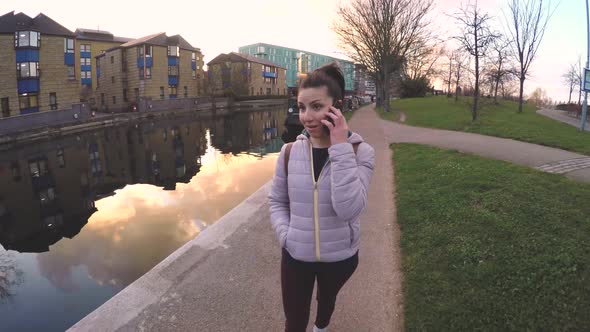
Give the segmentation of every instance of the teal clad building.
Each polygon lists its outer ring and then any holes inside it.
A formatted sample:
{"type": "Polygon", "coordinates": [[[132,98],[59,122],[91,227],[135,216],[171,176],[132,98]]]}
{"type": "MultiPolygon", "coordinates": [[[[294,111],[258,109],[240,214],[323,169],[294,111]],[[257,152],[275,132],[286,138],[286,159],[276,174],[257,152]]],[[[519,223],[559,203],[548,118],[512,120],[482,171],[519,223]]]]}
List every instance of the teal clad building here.
{"type": "Polygon", "coordinates": [[[328,56],[305,51],[296,49],[279,46],[263,43],[257,43],[250,45],[239,47],[239,53],[250,55],[265,59],[287,69],[286,72],[286,78],[287,86],[290,90],[298,86],[298,79],[317,68],[323,65],[334,61],[338,62],[343,72],[345,79],[345,91],[352,93],[354,89],[354,63],[349,61],[335,58],[328,56]]]}

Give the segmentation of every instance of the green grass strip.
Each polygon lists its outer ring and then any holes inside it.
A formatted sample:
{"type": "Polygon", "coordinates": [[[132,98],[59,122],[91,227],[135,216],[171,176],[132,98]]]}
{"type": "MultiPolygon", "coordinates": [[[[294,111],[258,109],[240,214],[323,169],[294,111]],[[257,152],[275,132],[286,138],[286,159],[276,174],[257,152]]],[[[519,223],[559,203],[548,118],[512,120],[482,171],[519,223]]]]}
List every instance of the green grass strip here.
{"type": "Polygon", "coordinates": [[[409,331],[581,331],[590,328],[590,185],[577,183],[559,175],[548,174],[512,164],[430,147],[409,144],[393,145],[397,194],[397,211],[401,232],[404,278],[405,329],[409,331]]]}

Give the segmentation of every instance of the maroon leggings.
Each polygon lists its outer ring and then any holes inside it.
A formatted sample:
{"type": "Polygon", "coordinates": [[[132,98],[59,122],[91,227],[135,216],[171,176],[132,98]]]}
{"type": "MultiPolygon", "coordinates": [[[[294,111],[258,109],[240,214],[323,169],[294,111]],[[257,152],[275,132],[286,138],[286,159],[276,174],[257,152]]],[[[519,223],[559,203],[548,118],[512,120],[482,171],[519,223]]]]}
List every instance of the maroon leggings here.
{"type": "Polygon", "coordinates": [[[311,299],[316,278],[318,285],[317,296],[318,306],[315,324],[318,328],[325,328],[329,323],[335,307],[336,298],[339,291],[354,272],[358,265],[358,252],[353,256],[343,261],[330,263],[316,262],[302,262],[291,257],[287,251],[283,248],[281,266],[281,281],[283,301],[283,306],[286,318],[285,332],[305,332],[309,320],[311,299]]]}

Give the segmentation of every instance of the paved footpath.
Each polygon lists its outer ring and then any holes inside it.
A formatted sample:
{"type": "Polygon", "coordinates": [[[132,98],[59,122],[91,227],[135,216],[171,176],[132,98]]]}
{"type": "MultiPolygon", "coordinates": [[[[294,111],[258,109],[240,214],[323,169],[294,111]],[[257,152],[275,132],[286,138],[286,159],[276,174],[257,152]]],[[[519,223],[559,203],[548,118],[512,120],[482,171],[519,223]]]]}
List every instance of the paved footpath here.
{"type": "MultiPolygon", "coordinates": [[[[429,145],[477,155],[494,159],[502,160],[525,166],[536,168],[548,172],[562,174],[574,180],[582,182],[590,182],[590,156],[580,154],[559,149],[508,139],[469,133],[436,129],[415,127],[380,119],[381,130],[385,133],[387,141],[394,143],[413,143],[429,145]]],[[[587,142],[590,144],[590,134],[587,142]]]]}
{"type": "MultiPolygon", "coordinates": [[[[568,124],[577,128],[580,128],[581,124],[581,119],[569,116],[565,111],[556,110],[552,109],[543,109],[535,111],[539,114],[552,119],[568,124]]],[[[590,116],[585,127],[585,131],[590,131],[590,116]]]]}

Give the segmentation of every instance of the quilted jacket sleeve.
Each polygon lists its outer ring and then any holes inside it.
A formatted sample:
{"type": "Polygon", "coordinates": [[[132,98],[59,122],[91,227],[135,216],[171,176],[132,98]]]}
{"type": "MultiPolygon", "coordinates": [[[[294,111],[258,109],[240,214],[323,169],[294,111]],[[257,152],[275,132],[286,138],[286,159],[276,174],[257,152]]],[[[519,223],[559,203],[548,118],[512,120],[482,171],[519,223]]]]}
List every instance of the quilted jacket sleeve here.
{"type": "Polygon", "coordinates": [[[361,143],[357,150],[356,156],[352,144],[348,143],[333,144],[329,149],[329,153],[331,164],[331,192],[333,209],[340,218],[345,221],[356,219],[363,211],[367,204],[367,197],[370,180],[372,176],[374,168],[374,150],[368,143],[361,143]]]}
{"type": "Polygon", "coordinates": [[[283,146],[276,165],[275,172],[272,182],[271,190],[269,195],[270,215],[270,219],[272,227],[276,234],[278,240],[281,246],[285,246],[287,232],[290,221],[290,205],[288,191],[287,177],[285,173],[285,167],[284,163],[286,145],[283,146]]]}

